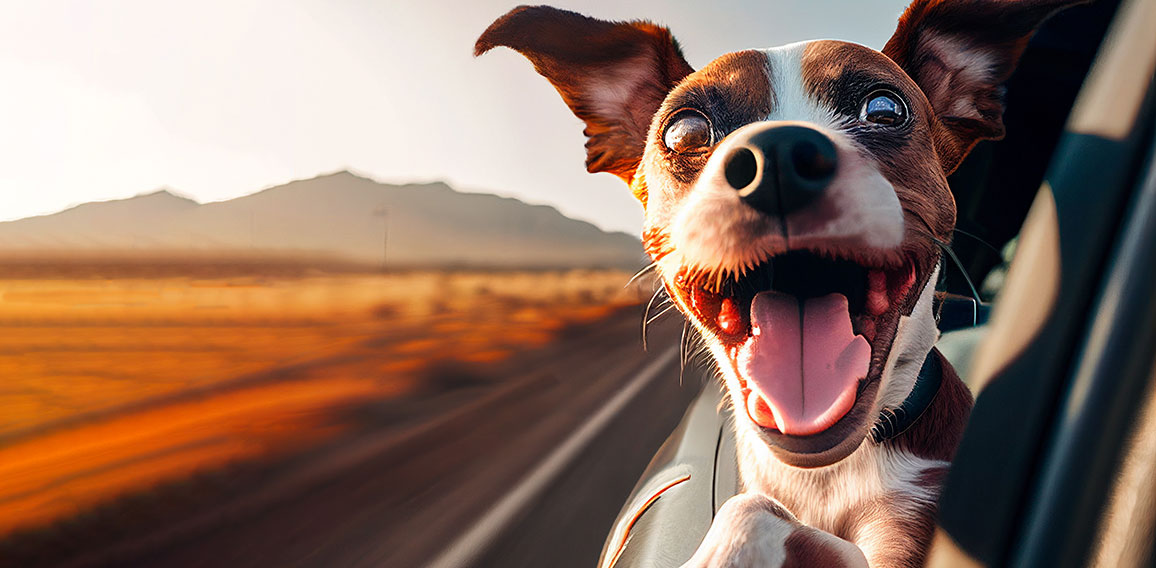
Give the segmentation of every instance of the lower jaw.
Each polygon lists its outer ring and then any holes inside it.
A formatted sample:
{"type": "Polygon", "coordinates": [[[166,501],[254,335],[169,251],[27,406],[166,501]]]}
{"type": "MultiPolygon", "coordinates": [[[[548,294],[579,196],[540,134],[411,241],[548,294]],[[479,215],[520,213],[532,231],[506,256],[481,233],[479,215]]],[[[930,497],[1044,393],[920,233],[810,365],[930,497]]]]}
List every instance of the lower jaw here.
{"type": "MultiPolygon", "coordinates": [[[[873,421],[873,405],[880,383],[879,377],[867,378],[861,383],[855,403],[847,413],[830,427],[819,433],[804,436],[786,435],[776,430],[762,427],[747,419],[778,460],[788,465],[801,468],[821,468],[837,463],[853,453],[866,439],[873,421]]],[[[745,393],[740,393],[738,397],[745,407],[745,393]]]]}

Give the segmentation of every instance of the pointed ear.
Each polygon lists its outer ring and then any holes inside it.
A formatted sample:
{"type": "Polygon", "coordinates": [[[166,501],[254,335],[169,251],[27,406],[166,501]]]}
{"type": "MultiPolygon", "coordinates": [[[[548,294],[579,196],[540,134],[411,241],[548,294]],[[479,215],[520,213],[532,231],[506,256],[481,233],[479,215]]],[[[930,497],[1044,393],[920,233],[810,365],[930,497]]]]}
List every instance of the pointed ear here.
{"type": "Polygon", "coordinates": [[[671,89],[692,70],[684,58],[677,43],[667,29],[647,22],[608,22],[545,6],[521,6],[495,21],[479,38],[475,47],[475,56],[498,46],[510,47],[530,59],[537,71],[552,83],[572,111],[586,123],[587,171],[592,172],[611,172],[630,183],[642,157],[651,119],[671,89]]]}
{"type": "Polygon", "coordinates": [[[882,50],[922,88],[941,124],[935,130],[936,147],[946,173],[952,172],[980,139],[1001,139],[1004,134],[1001,85],[1010,77],[1031,35],[1044,20],[1057,11],[1088,0],[914,0],[901,17],[896,32],[882,50]]]}

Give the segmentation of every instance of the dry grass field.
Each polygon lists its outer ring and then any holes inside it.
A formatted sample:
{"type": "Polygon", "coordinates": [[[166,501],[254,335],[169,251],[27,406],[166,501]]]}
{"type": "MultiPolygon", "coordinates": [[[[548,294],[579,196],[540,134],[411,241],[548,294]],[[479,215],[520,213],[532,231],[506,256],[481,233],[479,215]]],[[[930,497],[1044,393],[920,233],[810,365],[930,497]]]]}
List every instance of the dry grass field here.
{"type": "Polygon", "coordinates": [[[70,516],[114,497],[231,463],[297,452],[341,434],[341,424],[330,419],[334,412],[363,399],[397,397],[424,388],[432,368],[499,361],[515,350],[543,344],[568,325],[596,320],[621,306],[645,299],[640,290],[622,288],[630,275],[620,271],[575,272],[426,272],[276,276],[197,276],[70,278],[41,277],[0,280],[0,503],[0,535],[70,516]]]}

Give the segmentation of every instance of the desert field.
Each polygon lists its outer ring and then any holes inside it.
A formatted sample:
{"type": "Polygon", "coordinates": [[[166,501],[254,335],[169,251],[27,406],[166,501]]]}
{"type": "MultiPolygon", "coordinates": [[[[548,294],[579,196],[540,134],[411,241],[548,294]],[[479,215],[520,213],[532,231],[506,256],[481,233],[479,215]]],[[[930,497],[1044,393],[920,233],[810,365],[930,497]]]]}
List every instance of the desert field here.
{"type": "Polygon", "coordinates": [[[651,291],[626,286],[630,273],[611,271],[529,272],[413,272],[378,274],[347,274],[55,277],[0,278],[0,511],[0,535],[47,525],[117,497],[229,464],[298,452],[340,435],[347,425],[333,418],[339,410],[366,400],[388,399],[439,386],[429,382],[452,380],[453,370],[500,361],[514,351],[544,344],[571,325],[597,320],[620,308],[647,300],[651,291]]]}

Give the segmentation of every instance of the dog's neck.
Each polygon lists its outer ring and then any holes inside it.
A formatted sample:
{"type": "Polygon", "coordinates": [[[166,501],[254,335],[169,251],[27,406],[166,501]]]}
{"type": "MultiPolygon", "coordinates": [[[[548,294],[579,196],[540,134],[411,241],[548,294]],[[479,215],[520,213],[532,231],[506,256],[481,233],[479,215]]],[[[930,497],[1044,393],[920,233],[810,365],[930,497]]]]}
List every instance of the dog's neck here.
{"type": "Polygon", "coordinates": [[[916,381],[908,397],[895,409],[883,409],[871,431],[871,438],[876,444],[892,439],[902,434],[914,424],[930,406],[941,385],[943,372],[939,352],[933,351],[928,354],[917,376],[916,381]]]}

